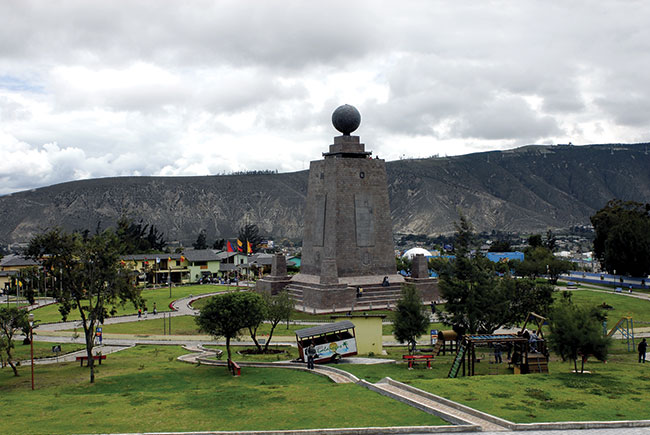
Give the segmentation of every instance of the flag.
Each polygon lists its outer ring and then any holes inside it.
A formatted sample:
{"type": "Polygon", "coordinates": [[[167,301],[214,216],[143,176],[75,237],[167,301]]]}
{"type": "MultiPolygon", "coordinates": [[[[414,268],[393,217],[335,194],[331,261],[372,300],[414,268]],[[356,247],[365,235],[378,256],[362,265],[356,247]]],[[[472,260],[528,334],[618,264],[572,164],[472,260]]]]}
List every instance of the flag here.
{"type": "Polygon", "coordinates": [[[185,261],[185,258],[182,254],[180,259],[181,261],[181,263],[185,261]]]}
{"type": "Polygon", "coordinates": [[[227,241],[227,252],[235,252],[232,246],[230,241],[227,241]]]}
{"type": "Polygon", "coordinates": [[[237,248],[238,252],[243,252],[243,242],[238,239],[237,240],[237,248]]]}
{"type": "Polygon", "coordinates": [[[252,253],[252,247],[250,242],[248,240],[247,243],[247,253],[250,254],[252,253]]]}
{"type": "Polygon", "coordinates": [[[160,258],[158,257],[156,257],[156,263],[160,263],[160,258]]]}

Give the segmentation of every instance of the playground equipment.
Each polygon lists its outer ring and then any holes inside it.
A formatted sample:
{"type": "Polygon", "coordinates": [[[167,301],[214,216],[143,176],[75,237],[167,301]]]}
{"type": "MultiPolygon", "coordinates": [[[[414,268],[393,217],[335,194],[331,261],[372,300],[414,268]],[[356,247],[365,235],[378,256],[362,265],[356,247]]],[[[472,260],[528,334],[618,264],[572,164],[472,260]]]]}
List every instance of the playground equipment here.
{"type": "Polygon", "coordinates": [[[457,350],[458,340],[459,342],[458,335],[455,331],[451,330],[442,330],[438,332],[436,345],[433,352],[433,355],[438,356],[441,351],[444,356],[446,351],[453,352],[451,351],[457,350]]]}
{"type": "Polygon", "coordinates": [[[627,342],[627,348],[628,352],[637,350],[635,348],[634,323],[632,317],[628,316],[624,316],[617,322],[615,326],[611,329],[607,335],[609,337],[613,336],[616,332],[620,332],[622,336],[627,342]]]}
{"type": "Polygon", "coordinates": [[[475,365],[478,361],[476,357],[476,347],[482,347],[500,345],[504,345],[512,349],[512,357],[510,363],[513,367],[515,374],[542,373],[548,373],[548,353],[542,330],[545,318],[534,313],[530,313],[527,318],[521,330],[515,334],[465,334],[458,345],[458,350],[447,377],[452,378],[457,377],[461,370],[463,376],[475,376],[475,365]],[[537,328],[532,331],[525,328],[533,321],[537,328]]]}
{"type": "Polygon", "coordinates": [[[357,355],[357,348],[355,334],[355,326],[350,320],[333,323],[302,329],[296,331],[296,337],[300,358],[305,361],[304,349],[313,343],[317,354],[313,361],[316,363],[324,363],[337,360],[343,357],[357,355]]]}

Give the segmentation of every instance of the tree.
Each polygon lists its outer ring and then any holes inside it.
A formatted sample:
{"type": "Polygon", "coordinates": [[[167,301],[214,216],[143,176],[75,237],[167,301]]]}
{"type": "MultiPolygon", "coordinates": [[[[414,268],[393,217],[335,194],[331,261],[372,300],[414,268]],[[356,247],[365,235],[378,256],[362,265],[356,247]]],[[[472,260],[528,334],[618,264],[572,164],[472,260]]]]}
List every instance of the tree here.
{"type": "Polygon", "coordinates": [[[226,240],[222,238],[221,239],[217,238],[213,244],[212,249],[219,250],[223,250],[226,243],[226,240]]]}
{"type": "Polygon", "coordinates": [[[396,268],[398,272],[403,271],[407,273],[410,272],[412,266],[412,262],[410,258],[406,257],[398,256],[396,256],[396,268]]]}
{"type": "Polygon", "coordinates": [[[515,270],[518,275],[534,278],[545,275],[547,275],[550,283],[555,285],[560,275],[567,272],[572,269],[573,265],[570,261],[558,258],[545,246],[541,245],[533,246],[532,245],[524,250],[525,257],[523,262],[519,262],[515,264],[515,270]]]}
{"type": "Polygon", "coordinates": [[[553,304],[553,297],[554,289],[553,285],[543,283],[539,283],[532,279],[515,279],[508,277],[501,280],[501,285],[506,293],[506,297],[509,301],[507,311],[503,316],[506,324],[518,324],[524,322],[530,311],[547,318],[553,304]]]}
{"type": "Polygon", "coordinates": [[[207,249],[207,242],[206,235],[204,231],[201,231],[198,235],[196,240],[193,244],[194,249],[200,250],[207,249]]]}
{"type": "MultiPolygon", "coordinates": [[[[445,310],[441,315],[443,323],[452,326],[457,333],[490,333],[502,326],[511,325],[524,320],[528,313],[532,311],[542,315],[547,312],[552,300],[553,287],[537,283],[532,280],[514,280],[507,272],[504,278],[498,278],[495,269],[499,267],[481,255],[462,255],[458,254],[455,259],[448,261],[438,261],[433,263],[434,268],[440,275],[439,286],[442,297],[446,299],[445,310]]],[[[471,224],[461,217],[461,222],[457,225],[456,242],[457,252],[471,253],[473,236],[471,224]]]]}
{"type": "MultiPolygon", "coordinates": [[[[145,224],[141,219],[137,224],[131,219],[125,216],[121,216],[117,221],[116,234],[120,242],[121,250],[121,254],[126,255],[143,253],[158,252],[162,251],[166,246],[166,242],[164,238],[164,234],[159,232],[154,225],[145,224]]],[[[84,231],[84,238],[87,238],[89,231],[84,231]]]]}
{"type": "Polygon", "coordinates": [[[535,234],[528,237],[528,245],[533,248],[543,246],[542,236],[539,234],[535,234]]]}
{"type": "Polygon", "coordinates": [[[551,229],[547,230],[545,245],[548,250],[552,252],[553,252],[556,246],[557,239],[556,238],[551,229]]]}
{"type": "Polygon", "coordinates": [[[416,346],[417,337],[427,332],[429,321],[425,306],[424,306],[415,286],[408,284],[403,284],[401,292],[401,296],[397,303],[396,310],[393,315],[393,334],[400,343],[408,343],[409,354],[413,354],[416,346]]]}
{"type": "Polygon", "coordinates": [[[465,257],[458,257],[453,261],[449,262],[449,267],[440,271],[439,287],[443,298],[447,300],[445,307],[445,312],[441,314],[442,319],[445,324],[452,326],[454,330],[460,333],[491,333],[500,326],[510,323],[509,302],[507,289],[495,274],[492,262],[481,256],[471,258],[465,257]]]}
{"type": "Polygon", "coordinates": [[[578,373],[577,359],[581,357],[581,373],[584,373],[584,364],[590,354],[601,361],[605,361],[608,353],[608,347],[610,343],[610,338],[602,334],[602,321],[603,315],[597,308],[579,307],[571,303],[570,299],[565,298],[556,305],[551,314],[549,320],[550,333],[548,339],[549,348],[560,356],[564,361],[573,359],[575,372],[578,373]]]}
{"type": "Polygon", "coordinates": [[[595,233],[594,246],[595,255],[599,260],[603,268],[609,272],[635,276],[646,276],[650,274],[650,205],[631,201],[611,200],[591,218],[595,233]]]}
{"type": "Polygon", "coordinates": [[[294,303],[287,290],[283,290],[274,296],[268,295],[265,296],[267,308],[267,314],[266,319],[271,325],[269,336],[264,348],[264,354],[268,351],[269,344],[273,336],[274,331],[277,325],[282,321],[289,321],[293,312],[294,307],[294,303]]]}
{"type": "Polygon", "coordinates": [[[467,257],[475,246],[477,238],[472,225],[466,217],[461,212],[459,222],[454,222],[455,229],[456,231],[454,236],[455,242],[454,250],[457,257],[467,257]]]}
{"type": "Polygon", "coordinates": [[[0,306],[0,350],[6,357],[6,361],[11,367],[14,373],[14,376],[19,376],[16,365],[13,359],[12,351],[14,347],[13,337],[18,330],[29,329],[29,325],[27,311],[18,308],[14,306],[0,306]]]}
{"type": "Polygon", "coordinates": [[[135,287],[131,274],[120,262],[120,253],[123,248],[117,235],[110,229],[92,236],[84,236],[78,233],[67,233],[59,229],[55,229],[36,236],[31,240],[27,249],[27,254],[34,259],[40,259],[45,269],[59,271],[65,285],[64,290],[55,295],[64,322],[72,309],[78,310],[84,331],[86,350],[90,372],[90,382],[94,383],[94,363],[92,352],[94,345],[95,328],[109,316],[116,313],[116,305],[123,305],[127,302],[132,302],[135,308],[142,305],[140,290],[135,287]]]}
{"type": "Polygon", "coordinates": [[[261,243],[263,239],[259,234],[259,229],[257,225],[253,224],[248,224],[240,228],[238,236],[238,240],[244,243],[244,249],[247,249],[245,244],[248,240],[254,253],[257,247],[261,243]]]}
{"type": "Polygon", "coordinates": [[[512,248],[510,242],[506,240],[498,240],[491,245],[489,249],[489,252],[511,252],[512,248]]]}
{"type": "Polygon", "coordinates": [[[228,360],[232,361],[230,344],[231,340],[239,335],[241,330],[249,328],[259,322],[259,306],[263,303],[262,298],[259,294],[251,292],[233,292],[223,295],[215,296],[211,298],[195,319],[201,331],[208,333],[216,338],[223,337],[226,339],[226,344],[228,360]]]}

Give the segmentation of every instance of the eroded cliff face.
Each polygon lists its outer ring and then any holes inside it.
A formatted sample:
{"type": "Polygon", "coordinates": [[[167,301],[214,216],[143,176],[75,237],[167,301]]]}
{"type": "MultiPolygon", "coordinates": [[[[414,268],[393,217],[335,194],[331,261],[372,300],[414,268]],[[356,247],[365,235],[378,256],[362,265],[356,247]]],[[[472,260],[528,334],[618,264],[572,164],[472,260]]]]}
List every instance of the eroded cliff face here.
{"type": "MultiPolygon", "coordinates": [[[[455,157],[396,161],[387,163],[388,181],[394,232],[432,235],[452,232],[460,210],[467,215],[478,231],[538,231],[589,223],[589,217],[612,198],[650,202],[650,158],[647,144],[630,145],[554,146],[529,146],[510,151],[480,153],[455,157]]],[[[302,237],[303,211],[307,188],[307,171],[293,173],[194,177],[127,177],[86,180],[66,183],[0,197],[0,243],[26,242],[35,234],[49,227],[60,226],[70,230],[111,226],[123,214],[155,225],[171,241],[177,240],[187,245],[194,241],[200,230],[205,230],[209,241],[219,237],[235,237],[240,227],[247,223],[257,224],[263,234],[278,239],[285,238],[298,239],[302,237]]]]}

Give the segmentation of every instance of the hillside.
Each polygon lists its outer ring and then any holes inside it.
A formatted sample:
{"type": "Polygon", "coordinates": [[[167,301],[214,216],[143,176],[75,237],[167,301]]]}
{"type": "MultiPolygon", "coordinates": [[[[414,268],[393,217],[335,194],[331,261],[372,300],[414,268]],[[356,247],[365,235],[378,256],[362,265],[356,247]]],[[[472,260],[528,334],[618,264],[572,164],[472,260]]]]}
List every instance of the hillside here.
{"type": "MultiPolygon", "coordinates": [[[[451,232],[460,207],[479,231],[540,231],[589,223],[589,217],[612,198],[650,202],[650,158],[648,144],[580,146],[529,146],[507,151],[496,151],[452,157],[394,161],[387,163],[391,209],[394,232],[432,235],[451,232]]],[[[59,225],[70,230],[110,226],[123,214],[155,224],[168,238],[190,244],[201,229],[205,229],[209,240],[235,236],[239,227],[246,223],[256,223],[265,235],[278,239],[285,238],[300,239],[302,235],[302,216],[307,187],[307,171],[293,173],[192,177],[124,177],[74,181],[0,197],[0,244],[28,241],[32,235],[47,227],[59,225]]]]}

